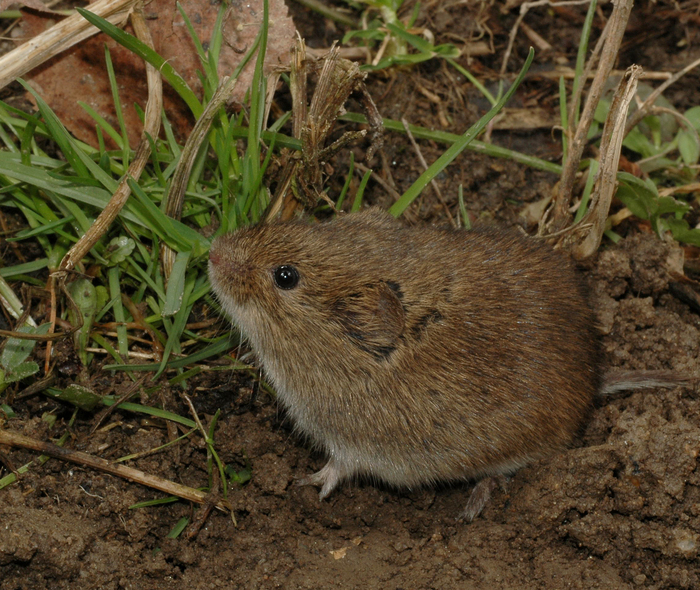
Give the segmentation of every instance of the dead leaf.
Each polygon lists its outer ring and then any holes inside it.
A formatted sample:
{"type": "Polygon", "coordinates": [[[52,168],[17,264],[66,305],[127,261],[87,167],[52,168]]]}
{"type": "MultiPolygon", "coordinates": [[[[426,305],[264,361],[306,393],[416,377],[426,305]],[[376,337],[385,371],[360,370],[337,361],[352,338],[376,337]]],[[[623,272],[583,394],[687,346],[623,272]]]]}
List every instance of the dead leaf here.
{"type": "Polygon", "coordinates": [[[46,6],[41,0],[0,0],[0,12],[3,12],[7,10],[9,6],[21,6],[29,8],[40,12],[49,13],[54,13],[54,11],[46,6]]]}
{"type": "Polygon", "coordinates": [[[534,107],[521,109],[515,108],[506,108],[502,110],[494,124],[494,129],[501,130],[527,130],[541,128],[549,128],[562,122],[553,114],[544,108],[534,107]]]}
{"type": "Polygon", "coordinates": [[[346,555],[349,548],[349,547],[346,546],[336,550],[331,550],[330,552],[332,556],[333,556],[335,560],[339,560],[345,558],[346,555]]]}
{"type": "MultiPolygon", "coordinates": [[[[78,101],[85,102],[117,129],[118,125],[105,65],[104,46],[109,48],[115,71],[130,144],[133,148],[137,144],[142,125],[134,105],[145,107],[147,93],[145,67],[143,61],[102,33],[73,48],[36,69],[28,77],[32,85],[54,110],[60,119],[75,136],[93,146],[97,146],[94,120],[79,106],[78,101]]],[[[154,0],[145,6],[146,15],[156,51],[171,64],[197,94],[201,97],[202,87],[196,72],[201,69],[200,61],[184,21],[173,0],[154,0]]],[[[263,10],[263,0],[232,0],[224,25],[224,41],[219,62],[219,76],[230,75],[254,40],[260,28],[263,10]]],[[[270,0],[268,45],[266,56],[266,72],[279,65],[288,64],[296,30],[283,0],[270,0]]],[[[181,4],[204,47],[208,47],[220,5],[206,0],[181,0],[181,4]]],[[[164,87],[164,108],[179,140],[186,138],[193,123],[189,110],[167,83],[164,87]]],[[[21,38],[31,38],[53,24],[55,20],[25,13],[20,33],[21,38]]],[[[254,65],[253,59],[241,75],[233,99],[241,102],[252,80],[254,65]]],[[[108,140],[108,148],[116,147],[108,140]]]]}

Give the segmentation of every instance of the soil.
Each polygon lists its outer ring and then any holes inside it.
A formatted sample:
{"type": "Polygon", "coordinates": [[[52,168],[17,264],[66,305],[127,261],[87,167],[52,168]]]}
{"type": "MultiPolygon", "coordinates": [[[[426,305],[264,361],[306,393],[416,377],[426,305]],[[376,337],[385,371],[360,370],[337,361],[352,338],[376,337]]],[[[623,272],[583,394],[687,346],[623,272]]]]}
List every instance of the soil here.
{"type": "MultiPolygon", "coordinates": [[[[168,537],[180,519],[196,515],[192,506],[184,502],[131,510],[133,504],[161,496],[152,490],[99,472],[51,460],[24,473],[17,484],[0,491],[0,590],[26,589],[307,588],[407,589],[700,588],[700,396],[695,388],[655,390],[601,399],[574,448],[522,469],[493,494],[483,513],[470,524],[456,520],[470,492],[470,483],[411,491],[389,489],[366,482],[347,483],[321,503],[314,488],[294,486],[294,479],[320,469],[325,460],[296,437],[274,401],[252,377],[235,373],[211,373],[189,380],[187,393],[206,422],[221,408],[215,439],[220,458],[239,472],[252,466],[252,479],[229,490],[236,518],[214,511],[194,536],[168,537]]],[[[677,244],[661,240],[636,220],[617,229],[626,236],[617,244],[607,242],[586,272],[599,321],[607,366],[629,369],[672,369],[700,377],[700,316],[673,294],[684,253],[677,244]]],[[[430,61],[411,70],[398,70],[369,82],[382,115],[440,129],[441,111],[452,119],[453,130],[466,128],[485,110],[465,84],[455,85],[455,73],[430,61]],[[441,97],[439,102],[430,102],[419,86],[441,97]]],[[[556,176],[467,152],[438,181],[452,211],[460,182],[471,216],[514,224],[523,205],[551,193],[556,176]]],[[[636,61],[648,69],[676,68],[699,57],[697,25],[669,16],[657,19],[653,33],[643,25],[657,5],[636,7],[619,67],[636,61]]],[[[496,54],[474,58],[470,66],[477,77],[493,85],[516,9],[501,14],[502,5],[426,2],[417,21],[431,27],[438,43],[448,41],[450,33],[464,35],[463,22],[482,23],[493,37],[496,54]]],[[[148,450],[172,440],[163,423],[117,411],[92,435],[92,414],[81,412],[73,427],[70,447],[109,459],[148,450]]],[[[143,471],[195,487],[207,484],[207,456],[203,440],[194,436],[164,451],[130,462],[143,471]]],[[[571,6],[565,10],[533,9],[526,22],[556,48],[537,57],[538,70],[550,69],[556,58],[574,59],[584,8],[571,6]]],[[[73,410],[41,395],[13,403],[16,414],[5,426],[44,441],[64,433],[73,410]],[[46,412],[58,416],[53,430],[41,418],[46,412]]],[[[389,170],[400,192],[416,178],[420,167],[405,137],[393,134],[384,147],[384,174],[389,170]]],[[[496,131],[493,142],[556,159],[557,142],[545,131],[496,131]]],[[[343,32],[292,2],[293,16],[310,45],[326,46],[343,32]]],[[[532,75],[518,96],[521,106],[534,103],[554,110],[556,81],[532,75]]],[[[444,221],[443,207],[428,188],[425,198],[409,212],[414,219],[444,221]]],[[[666,95],[678,109],[694,105],[697,75],[666,95]]],[[[156,399],[166,409],[189,415],[178,390],[163,387],[156,399]]],[[[18,467],[37,457],[28,451],[0,449],[2,463],[18,467]]],[[[378,185],[369,185],[368,201],[387,205],[389,200],[378,185]]],[[[129,381],[104,373],[104,389],[121,390],[129,381]]],[[[425,158],[431,162],[444,148],[420,141],[425,158]]],[[[514,62],[522,58],[529,44],[523,37],[516,44],[514,62]]],[[[341,179],[344,161],[335,162],[341,179]]]]}

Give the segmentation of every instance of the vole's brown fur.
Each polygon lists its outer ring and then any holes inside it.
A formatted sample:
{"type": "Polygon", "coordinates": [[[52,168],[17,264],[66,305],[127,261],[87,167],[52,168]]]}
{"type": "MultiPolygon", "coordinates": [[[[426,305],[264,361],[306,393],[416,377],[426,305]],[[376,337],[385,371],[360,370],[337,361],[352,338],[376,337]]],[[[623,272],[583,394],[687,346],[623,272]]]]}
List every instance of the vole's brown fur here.
{"type": "Polygon", "coordinates": [[[412,486],[444,480],[470,479],[507,473],[567,445],[583,422],[600,387],[597,340],[592,316],[581,281],[565,259],[547,246],[513,233],[490,228],[461,231],[406,227],[382,211],[370,210],[313,226],[299,222],[254,226],[217,239],[211,249],[210,276],[214,290],[237,326],[246,335],[297,428],[311,438],[330,457],[327,465],[306,482],[322,485],[321,498],[330,493],[341,480],[357,475],[367,475],[397,486],[412,486]],[[287,290],[277,287],[273,271],[283,264],[297,269],[299,284],[287,290]]]}

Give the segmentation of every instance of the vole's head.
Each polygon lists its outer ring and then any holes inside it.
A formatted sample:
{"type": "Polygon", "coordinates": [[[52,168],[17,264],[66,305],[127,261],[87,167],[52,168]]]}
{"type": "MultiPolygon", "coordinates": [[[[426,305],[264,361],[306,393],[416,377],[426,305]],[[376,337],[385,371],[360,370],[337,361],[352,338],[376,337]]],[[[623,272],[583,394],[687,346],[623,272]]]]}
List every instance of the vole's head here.
{"type": "Polygon", "coordinates": [[[212,285],[223,306],[238,323],[242,314],[252,310],[277,315],[292,312],[304,303],[303,293],[308,290],[311,270],[316,264],[304,250],[312,250],[308,247],[303,248],[308,228],[297,223],[261,225],[242,229],[236,232],[222,236],[215,240],[210,251],[209,274],[212,285]]]}
{"type": "Polygon", "coordinates": [[[382,215],[370,213],[350,216],[332,222],[313,226],[299,222],[266,224],[242,229],[215,239],[210,252],[209,275],[213,289],[225,309],[257,348],[264,348],[276,339],[302,347],[307,343],[297,341],[304,338],[326,343],[349,338],[366,347],[377,340],[384,341],[387,333],[393,340],[403,329],[403,310],[395,283],[384,276],[387,264],[381,259],[394,255],[381,246],[387,231],[397,227],[396,221],[382,215]]]}

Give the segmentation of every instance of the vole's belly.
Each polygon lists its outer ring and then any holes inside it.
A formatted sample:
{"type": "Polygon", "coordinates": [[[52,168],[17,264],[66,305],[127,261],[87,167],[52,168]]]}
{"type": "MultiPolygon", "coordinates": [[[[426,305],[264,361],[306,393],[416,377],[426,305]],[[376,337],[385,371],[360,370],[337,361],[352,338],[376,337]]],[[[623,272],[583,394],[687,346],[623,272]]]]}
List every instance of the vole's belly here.
{"type": "Polygon", "coordinates": [[[445,449],[420,450],[409,444],[404,446],[403,452],[398,453],[395,448],[384,452],[370,441],[365,445],[359,444],[347,445],[330,437],[325,441],[331,459],[340,471],[350,475],[366,475],[397,487],[410,487],[431,484],[442,481],[477,479],[487,476],[511,473],[538,457],[525,455],[506,458],[497,452],[490,456],[484,453],[484,449],[477,449],[473,452],[467,447],[460,453],[445,449]]]}
{"type": "Polygon", "coordinates": [[[545,454],[550,448],[537,444],[520,447],[499,448],[500,443],[492,438],[487,430],[482,431],[466,428],[467,419],[445,420],[450,433],[426,433],[420,417],[416,415],[413,422],[410,417],[397,421],[391,413],[374,412],[348,419],[340,415],[320,416],[307,408],[296,406],[288,408],[296,427],[324,450],[337,469],[346,476],[365,475],[398,487],[409,487],[451,480],[477,479],[486,476],[510,473],[545,454]]]}

